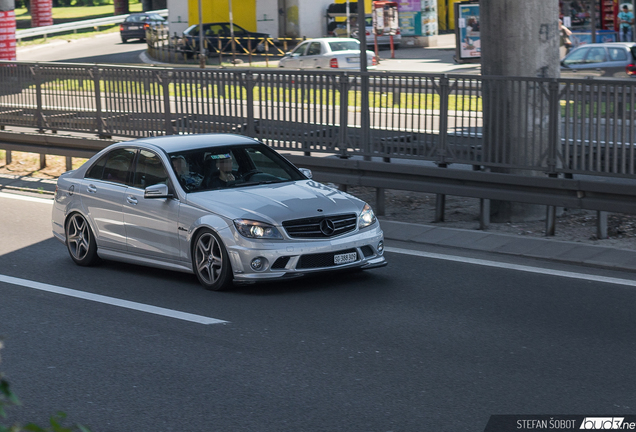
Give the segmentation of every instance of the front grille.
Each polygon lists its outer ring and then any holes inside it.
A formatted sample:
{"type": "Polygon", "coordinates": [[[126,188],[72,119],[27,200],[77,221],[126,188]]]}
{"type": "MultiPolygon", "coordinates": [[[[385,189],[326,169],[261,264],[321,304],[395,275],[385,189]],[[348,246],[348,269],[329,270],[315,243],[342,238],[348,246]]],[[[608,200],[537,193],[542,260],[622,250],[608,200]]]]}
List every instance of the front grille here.
{"type": "Polygon", "coordinates": [[[283,226],[290,237],[295,238],[327,238],[337,236],[355,230],[357,223],[357,218],[356,214],[347,214],[343,215],[339,215],[323,216],[293,220],[283,222],[283,226]]]}
{"type": "Polygon", "coordinates": [[[296,267],[298,269],[308,269],[315,268],[332,267],[336,265],[334,262],[334,255],[356,252],[357,253],[356,249],[350,249],[334,252],[315,254],[309,254],[301,256],[296,267]]]}

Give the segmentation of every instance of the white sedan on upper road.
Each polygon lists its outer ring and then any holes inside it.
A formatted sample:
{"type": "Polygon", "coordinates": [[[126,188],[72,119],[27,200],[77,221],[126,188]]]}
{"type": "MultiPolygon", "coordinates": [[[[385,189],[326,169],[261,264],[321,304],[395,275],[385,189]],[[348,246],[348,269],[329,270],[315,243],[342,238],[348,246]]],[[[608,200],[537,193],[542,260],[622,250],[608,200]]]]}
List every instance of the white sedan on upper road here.
{"type": "MultiPolygon", "coordinates": [[[[331,69],[360,69],[360,44],[358,40],[350,38],[318,38],[305,41],[300,44],[292,51],[286,54],[279,62],[279,67],[302,69],[312,69],[316,68],[331,69]]],[[[367,51],[367,69],[375,69],[377,64],[377,59],[375,55],[372,51],[367,51]]]]}

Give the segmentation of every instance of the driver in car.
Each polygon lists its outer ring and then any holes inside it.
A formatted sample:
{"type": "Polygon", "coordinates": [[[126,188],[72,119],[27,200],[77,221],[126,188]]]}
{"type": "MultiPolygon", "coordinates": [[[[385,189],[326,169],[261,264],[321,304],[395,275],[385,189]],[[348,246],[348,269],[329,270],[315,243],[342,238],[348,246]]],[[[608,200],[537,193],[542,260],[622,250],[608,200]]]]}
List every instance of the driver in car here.
{"type": "Polygon", "coordinates": [[[208,186],[214,188],[225,187],[229,185],[236,180],[232,172],[232,158],[230,154],[221,154],[214,156],[216,167],[218,171],[218,175],[210,179],[208,186]]]}

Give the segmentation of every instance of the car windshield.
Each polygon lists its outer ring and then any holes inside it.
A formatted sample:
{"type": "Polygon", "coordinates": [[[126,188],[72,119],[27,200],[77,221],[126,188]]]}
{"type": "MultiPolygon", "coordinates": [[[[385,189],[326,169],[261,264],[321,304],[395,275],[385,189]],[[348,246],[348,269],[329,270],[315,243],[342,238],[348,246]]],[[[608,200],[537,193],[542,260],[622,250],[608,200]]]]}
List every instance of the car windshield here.
{"type": "Polygon", "coordinates": [[[186,192],[199,192],[211,190],[241,187],[301,180],[306,179],[296,168],[266,145],[250,145],[215,147],[179,152],[169,154],[172,164],[172,168],[181,185],[186,192]]]}
{"type": "Polygon", "coordinates": [[[357,41],[349,40],[347,41],[333,41],[328,43],[332,52],[340,51],[353,50],[359,50],[359,42],[357,41]]]}

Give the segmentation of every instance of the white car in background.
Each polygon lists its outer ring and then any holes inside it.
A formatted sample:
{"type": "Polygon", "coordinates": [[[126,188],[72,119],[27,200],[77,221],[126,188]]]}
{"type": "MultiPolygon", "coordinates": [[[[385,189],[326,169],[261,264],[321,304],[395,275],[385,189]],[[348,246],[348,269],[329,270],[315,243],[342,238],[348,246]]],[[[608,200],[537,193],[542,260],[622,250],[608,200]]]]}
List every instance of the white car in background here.
{"type": "MultiPolygon", "coordinates": [[[[360,44],[358,40],[351,38],[320,38],[308,40],[303,42],[282,58],[279,62],[279,67],[299,69],[313,69],[317,68],[328,69],[360,69],[360,44]]],[[[367,51],[367,69],[375,69],[377,65],[377,59],[375,55],[372,51],[367,51]]]]}

